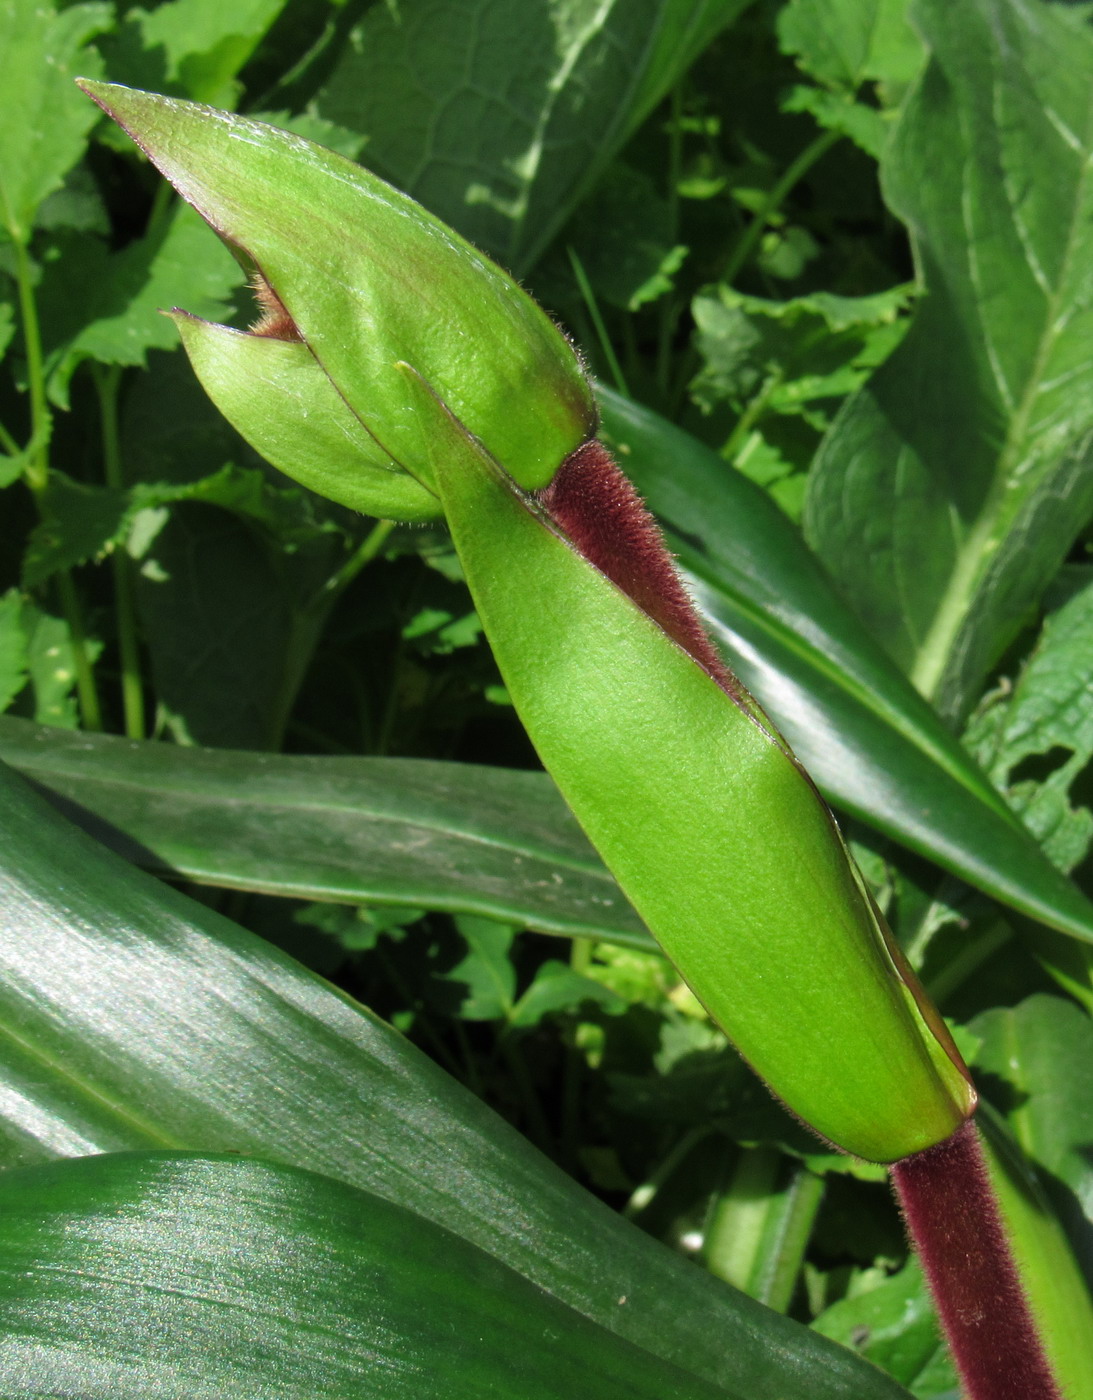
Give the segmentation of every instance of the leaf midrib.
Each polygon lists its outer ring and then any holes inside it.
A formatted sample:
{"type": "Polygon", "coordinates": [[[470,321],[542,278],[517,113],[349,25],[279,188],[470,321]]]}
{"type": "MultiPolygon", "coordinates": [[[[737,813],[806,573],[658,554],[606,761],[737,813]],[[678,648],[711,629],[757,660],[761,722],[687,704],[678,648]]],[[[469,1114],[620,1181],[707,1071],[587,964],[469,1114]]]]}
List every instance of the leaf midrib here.
{"type": "MultiPolygon", "coordinates": [[[[989,559],[997,551],[1003,519],[1025,505],[1042,481],[1043,472],[1014,501],[1008,500],[1010,478],[1022,452],[1032,411],[1050,355],[1064,331],[1054,332],[1063,288],[1068,284],[1090,167],[1089,110],[1087,106],[1084,154],[1067,234],[1066,248],[1054,289],[1047,295],[1043,327],[1032,367],[1019,400],[1010,416],[992,483],[977,520],[958,551],[947,584],[909,673],[912,683],[928,699],[936,698],[957,638],[974,604],[976,588],[989,559]]],[[[970,152],[975,145],[965,133],[965,150],[970,152]]],[[[991,90],[996,94],[1000,80],[995,74],[991,90]]]]}

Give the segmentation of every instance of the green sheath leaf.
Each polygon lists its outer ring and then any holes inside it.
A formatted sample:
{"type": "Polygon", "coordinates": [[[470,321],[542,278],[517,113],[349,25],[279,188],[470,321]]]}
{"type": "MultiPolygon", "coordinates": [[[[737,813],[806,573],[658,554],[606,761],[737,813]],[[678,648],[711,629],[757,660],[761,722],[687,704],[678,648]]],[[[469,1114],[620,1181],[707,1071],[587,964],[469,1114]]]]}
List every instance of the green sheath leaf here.
{"type": "Polygon", "coordinates": [[[949,1136],[971,1106],[970,1086],[921,1019],[913,997],[897,972],[829,812],[796,763],[749,709],[737,705],[658,626],[563,540],[408,368],[419,411],[429,422],[437,484],[467,578],[517,711],[564,796],[632,902],[704,1004],[774,1091],[827,1139],[869,1160],[892,1160],[949,1136]]]}

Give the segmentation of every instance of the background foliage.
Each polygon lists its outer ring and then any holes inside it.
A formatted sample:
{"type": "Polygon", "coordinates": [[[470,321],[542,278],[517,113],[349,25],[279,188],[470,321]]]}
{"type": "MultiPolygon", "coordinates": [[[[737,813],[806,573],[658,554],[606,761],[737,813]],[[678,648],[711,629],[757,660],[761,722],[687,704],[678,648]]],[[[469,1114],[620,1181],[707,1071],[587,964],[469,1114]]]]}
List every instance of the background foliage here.
{"type": "MultiPolygon", "coordinates": [[[[6,771],[0,1129],[5,1205],[0,1310],[49,1309],[58,1267],[77,1272],[107,1218],[123,1218],[156,1266],[117,1275],[138,1289],[201,1264],[208,1289],[226,1288],[238,1242],[275,1229],[225,1296],[279,1319],[252,1356],[172,1285],[163,1330],[207,1337],[208,1368],[161,1353],[156,1394],[247,1394],[274,1369],[285,1394],[357,1394],[362,1356],[389,1327],[391,1366],[439,1367],[459,1395],[502,1378],[522,1394],[573,1394],[566,1367],[596,1368],[596,1393],[776,1396],[792,1382],[819,1396],[953,1396],[955,1379],[880,1171],[825,1152],[770,1100],[681,986],[569,817],[515,721],[443,531],[367,521],[294,487],[260,462],[206,402],[157,307],[247,324],[252,300],[234,259],[72,86],[76,73],[163,91],[267,118],[369,164],[493,254],[570,330],[604,389],[605,431],[664,524],[719,639],[841,811],[880,904],[976,1066],[985,1095],[1034,1168],[1088,1279],[1093,1278],[1093,983],[1090,978],[1093,701],[1091,198],[1093,43],[1082,11],[1037,0],[613,0],[286,0],[48,5],[0,1],[0,423],[0,754],[130,866],[88,843],[6,771]],[[468,1336],[499,1295],[510,1299],[475,1360],[421,1331],[427,1261],[447,1251],[467,1289],[435,1303],[468,1336]],[[54,1269],[22,1255],[31,1221],[81,1220],[51,1244],[54,1269]],[[370,1315],[384,1267],[392,1318],[334,1339],[333,1317],[370,1315]],[[270,1289],[268,1261],[287,1238],[300,1269],[270,1289]],[[175,1154],[45,1166],[95,1151],[152,1149],[175,1154]],[[546,1366],[528,1339],[552,1327],[563,1341],[546,1366]],[[132,864],[167,873],[188,897],[145,880],[132,864]],[[830,1338],[878,1363],[892,1382],[822,1340],[830,1338]],[[787,1317],[757,1311],[718,1278],[787,1317]]],[[[128,1333],[88,1284],[69,1338],[13,1342],[8,1375],[31,1376],[47,1356],[59,1384],[125,1385],[98,1339],[128,1333]]]]}

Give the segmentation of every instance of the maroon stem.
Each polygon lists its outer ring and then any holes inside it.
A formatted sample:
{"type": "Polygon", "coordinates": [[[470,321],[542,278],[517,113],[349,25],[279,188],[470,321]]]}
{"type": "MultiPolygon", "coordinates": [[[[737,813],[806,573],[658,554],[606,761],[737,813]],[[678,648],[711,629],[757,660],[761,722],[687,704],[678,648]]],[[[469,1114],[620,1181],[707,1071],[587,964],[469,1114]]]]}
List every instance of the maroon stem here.
{"type": "Polygon", "coordinates": [[[947,1140],[892,1165],[891,1175],[911,1239],[919,1252],[968,1400],[1063,1400],[1046,1359],[1001,1219],[973,1119],[968,1121],[947,1140]]]}

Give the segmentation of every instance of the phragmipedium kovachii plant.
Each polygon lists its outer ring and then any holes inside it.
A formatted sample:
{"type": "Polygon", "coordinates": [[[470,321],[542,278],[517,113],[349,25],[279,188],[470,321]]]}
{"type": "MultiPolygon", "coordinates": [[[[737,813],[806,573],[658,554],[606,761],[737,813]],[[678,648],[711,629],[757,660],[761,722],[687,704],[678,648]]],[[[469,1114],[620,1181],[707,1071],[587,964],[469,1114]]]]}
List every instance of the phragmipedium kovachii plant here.
{"type": "Polygon", "coordinates": [[[771,722],[729,672],[705,636],[648,515],[596,437],[596,406],[576,354],[548,319],[506,275],[418,206],[349,162],[288,134],[206,108],[99,83],[84,86],[252,270],[262,317],[247,333],[173,313],[196,371],[213,399],[259,451],[300,482],[359,510],[408,521],[444,515],[515,706],[550,773],[633,904],[714,1018],[787,1106],[833,1145],[867,1160],[888,1163],[931,1280],[970,1397],[1057,1397],[1051,1305],[1023,1293],[1011,1246],[972,1119],[977,1096],[952,1038],[900,955],[825,805],[771,722]]]}

